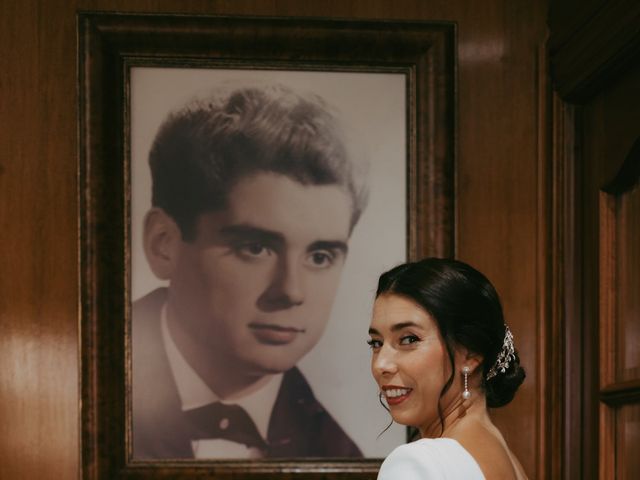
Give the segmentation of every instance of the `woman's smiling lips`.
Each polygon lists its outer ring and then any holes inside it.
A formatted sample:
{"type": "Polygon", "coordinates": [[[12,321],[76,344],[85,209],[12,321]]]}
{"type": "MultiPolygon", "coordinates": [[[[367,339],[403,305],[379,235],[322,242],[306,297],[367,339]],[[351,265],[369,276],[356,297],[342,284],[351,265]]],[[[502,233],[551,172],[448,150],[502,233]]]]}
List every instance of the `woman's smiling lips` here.
{"type": "Polygon", "coordinates": [[[294,341],[298,334],[305,333],[305,329],[301,329],[293,327],[285,327],[274,324],[252,323],[248,325],[253,334],[259,342],[269,345],[285,345],[294,341]]]}
{"type": "Polygon", "coordinates": [[[385,398],[389,406],[393,406],[398,405],[407,399],[412,391],[412,389],[400,386],[390,385],[382,386],[382,390],[385,396],[385,398]]]}

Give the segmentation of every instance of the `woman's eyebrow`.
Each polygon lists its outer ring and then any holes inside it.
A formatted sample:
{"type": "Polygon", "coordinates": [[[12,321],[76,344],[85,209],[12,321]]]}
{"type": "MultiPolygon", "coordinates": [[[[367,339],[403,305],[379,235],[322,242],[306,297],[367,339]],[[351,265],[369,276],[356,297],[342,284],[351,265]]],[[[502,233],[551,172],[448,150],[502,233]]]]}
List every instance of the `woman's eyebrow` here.
{"type": "Polygon", "coordinates": [[[408,327],[416,327],[421,328],[419,327],[421,326],[416,323],[411,321],[406,321],[408,322],[403,322],[395,324],[391,327],[391,331],[394,332],[401,330],[408,327]]]}
{"type": "MultiPolygon", "coordinates": [[[[405,328],[410,327],[422,328],[421,326],[416,323],[411,321],[406,321],[408,322],[403,322],[395,324],[391,327],[391,331],[394,332],[401,330],[405,328]]],[[[374,328],[370,327],[368,333],[371,334],[380,335],[379,331],[374,328]]]]}

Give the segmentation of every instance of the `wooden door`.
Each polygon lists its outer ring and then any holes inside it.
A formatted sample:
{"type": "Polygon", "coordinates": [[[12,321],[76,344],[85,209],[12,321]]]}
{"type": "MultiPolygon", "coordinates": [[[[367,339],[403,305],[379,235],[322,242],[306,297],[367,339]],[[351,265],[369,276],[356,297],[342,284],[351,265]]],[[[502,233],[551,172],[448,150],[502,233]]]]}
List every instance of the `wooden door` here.
{"type": "Polygon", "coordinates": [[[613,180],[602,187],[599,196],[600,273],[599,280],[600,313],[599,317],[600,337],[600,379],[599,383],[600,415],[600,479],[640,479],[640,457],[637,450],[640,445],[640,189],[638,185],[640,173],[640,135],[634,143],[613,180]]]}
{"type": "Polygon", "coordinates": [[[552,69],[555,89],[564,101],[554,124],[554,139],[559,143],[557,160],[565,165],[571,177],[564,180],[562,194],[568,199],[561,209],[571,220],[560,245],[568,250],[561,255],[567,270],[565,290],[571,294],[562,300],[564,329],[568,333],[564,344],[565,378],[562,438],[563,454],[561,470],[564,478],[601,479],[640,479],[640,377],[640,36],[640,5],[633,1],[610,2],[592,1],[580,4],[571,0],[555,2],[550,12],[552,69]]]}

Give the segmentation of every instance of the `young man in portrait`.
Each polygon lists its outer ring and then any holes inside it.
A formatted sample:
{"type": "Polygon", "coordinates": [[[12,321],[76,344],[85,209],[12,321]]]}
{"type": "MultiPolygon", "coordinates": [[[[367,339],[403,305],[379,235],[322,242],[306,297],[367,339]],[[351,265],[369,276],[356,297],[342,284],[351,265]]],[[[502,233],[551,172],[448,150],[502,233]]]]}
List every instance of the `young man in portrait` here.
{"type": "Polygon", "coordinates": [[[134,302],[132,320],[132,396],[133,452],[135,459],[303,457],[358,457],[360,450],[313,395],[311,388],[295,364],[317,344],[327,324],[348,250],[349,239],[366,203],[365,165],[351,154],[337,117],[319,96],[299,94],[281,85],[218,90],[169,115],[158,132],[148,157],[152,176],[152,207],[144,219],[144,250],[153,274],[169,283],[134,302]]]}

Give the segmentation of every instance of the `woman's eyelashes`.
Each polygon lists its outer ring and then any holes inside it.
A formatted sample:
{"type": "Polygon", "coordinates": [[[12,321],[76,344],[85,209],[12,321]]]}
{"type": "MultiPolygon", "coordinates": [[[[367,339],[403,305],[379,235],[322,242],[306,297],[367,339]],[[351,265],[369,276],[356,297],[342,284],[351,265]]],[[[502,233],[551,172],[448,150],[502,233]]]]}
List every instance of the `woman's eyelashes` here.
{"type": "MultiPolygon", "coordinates": [[[[418,342],[422,339],[414,334],[403,334],[397,339],[397,344],[401,346],[409,346],[418,342]]],[[[368,340],[367,339],[367,343],[372,350],[376,350],[382,347],[383,341],[379,339],[372,338],[368,340]]]]}
{"type": "Polygon", "coordinates": [[[412,334],[408,334],[400,337],[400,339],[399,343],[402,345],[409,345],[420,341],[420,338],[416,335],[412,334]]]}

